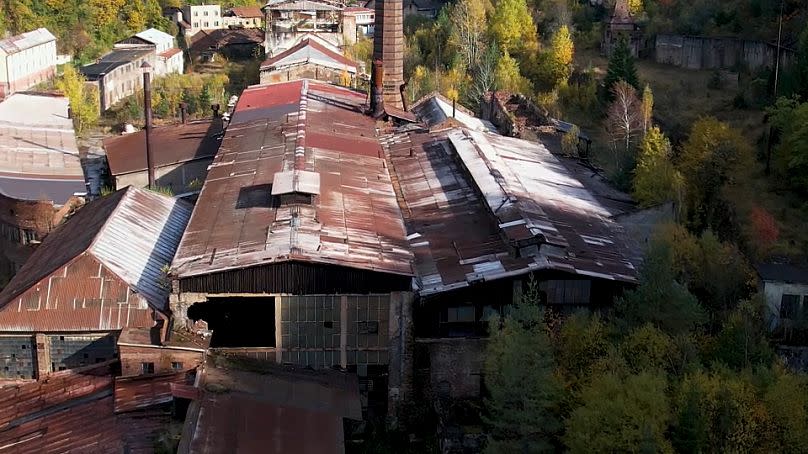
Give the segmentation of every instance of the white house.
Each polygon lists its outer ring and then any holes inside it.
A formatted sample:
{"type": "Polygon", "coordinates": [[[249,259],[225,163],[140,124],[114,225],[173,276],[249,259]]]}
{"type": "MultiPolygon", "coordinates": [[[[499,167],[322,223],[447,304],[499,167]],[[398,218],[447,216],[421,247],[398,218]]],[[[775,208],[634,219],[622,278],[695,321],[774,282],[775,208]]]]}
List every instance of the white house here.
{"type": "Polygon", "coordinates": [[[182,17],[183,21],[187,22],[189,26],[185,31],[186,36],[192,36],[202,30],[210,30],[227,28],[222,17],[221,6],[217,4],[213,5],[187,5],[182,8],[182,17]]]}
{"type": "Polygon", "coordinates": [[[155,62],[154,73],[157,77],[172,73],[184,73],[184,59],[181,49],[177,48],[175,44],[175,38],[169,34],[153,28],[150,28],[118,42],[114,45],[115,49],[137,49],[146,46],[153,48],[156,55],[155,62]]]}
{"type": "Polygon", "coordinates": [[[343,11],[343,16],[351,16],[355,17],[357,30],[366,36],[373,35],[375,20],[375,11],[369,8],[352,6],[353,7],[346,7],[343,11]]]}
{"type": "Polygon", "coordinates": [[[760,278],[760,291],[764,295],[767,311],[767,321],[770,329],[776,330],[793,328],[798,323],[808,319],[808,269],[786,264],[763,264],[757,266],[757,271],[760,278]]]}
{"type": "Polygon", "coordinates": [[[56,73],[56,38],[45,27],[36,30],[0,40],[0,99],[12,93],[25,90],[42,82],[55,77],[56,73]]]}

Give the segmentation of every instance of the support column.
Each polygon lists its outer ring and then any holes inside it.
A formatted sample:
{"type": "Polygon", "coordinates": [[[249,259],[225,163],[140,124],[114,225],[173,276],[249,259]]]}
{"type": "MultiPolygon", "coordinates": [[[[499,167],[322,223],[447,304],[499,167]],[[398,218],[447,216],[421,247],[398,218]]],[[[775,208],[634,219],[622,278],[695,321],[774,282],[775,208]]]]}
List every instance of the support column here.
{"type": "Polygon", "coordinates": [[[42,333],[36,333],[34,336],[35,353],[36,379],[44,379],[51,371],[51,345],[50,338],[46,335],[42,333]]]}
{"type": "Polygon", "coordinates": [[[342,295],[340,301],[340,364],[341,368],[346,369],[347,367],[347,341],[348,319],[348,299],[347,295],[342,295]]]}
{"type": "Polygon", "coordinates": [[[280,296],[276,296],[274,304],[275,304],[274,318],[275,328],[275,359],[278,364],[282,363],[282,347],[283,349],[282,340],[282,304],[280,296]]]}
{"type": "Polygon", "coordinates": [[[412,307],[414,296],[412,292],[393,292],[390,301],[389,331],[388,408],[388,425],[392,428],[397,427],[402,416],[401,411],[401,404],[411,398],[413,381],[414,341],[413,332],[412,307]]]}

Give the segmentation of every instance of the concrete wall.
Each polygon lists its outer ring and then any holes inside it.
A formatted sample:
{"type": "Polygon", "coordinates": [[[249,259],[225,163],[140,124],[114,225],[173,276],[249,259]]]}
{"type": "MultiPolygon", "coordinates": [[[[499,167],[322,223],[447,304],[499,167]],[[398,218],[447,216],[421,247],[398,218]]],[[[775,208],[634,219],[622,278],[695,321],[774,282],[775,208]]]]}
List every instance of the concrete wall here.
{"type": "Polygon", "coordinates": [[[205,351],[190,351],[161,346],[132,346],[121,344],[118,346],[123,376],[127,376],[142,375],[142,363],[153,363],[155,374],[170,372],[175,372],[179,370],[189,370],[195,368],[203,362],[205,355],[205,351]],[[181,363],[175,365],[179,367],[175,370],[173,363],[181,363]]]}
{"type": "Polygon", "coordinates": [[[481,397],[484,356],[487,340],[479,338],[445,338],[441,339],[417,339],[416,343],[420,358],[424,360],[415,366],[420,370],[428,370],[428,375],[426,395],[433,397],[448,397],[453,399],[476,398],[481,397]]]}
{"type": "Polygon", "coordinates": [[[99,89],[101,112],[105,111],[124,98],[133,95],[138,91],[142,90],[143,76],[140,66],[145,60],[153,68],[157,67],[156,54],[153,52],[135,61],[119,66],[103,76],[103,80],[95,81],[89,81],[86,83],[99,89]]]}
{"type": "MultiPolygon", "coordinates": [[[[201,183],[205,180],[207,173],[207,167],[213,162],[213,157],[167,166],[157,168],[155,174],[156,182],[158,186],[171,189],[175,195],[195,190],[199,190],[201,187],[192,188],[188,186],[195,180],[201,183]]],[[[137,172],[115,176],[116,188],[120,189],[130,185],[143,188],[148,185],[148,171],[137,172]]]]}
{"type": "Polygon", "coordinates": [[[186,5],[182,10],[184,20],[189,23],[191,27],[185,34],[191,36],[202,30],[209,30],[226,28],[221,12],[221,6],[217,4],[213,5],[186,5]]]}
{"type": "Polygon", "coordinates": [[[15,92],[25,90],[44,81],[51,79],[56,76],[56,41],[50,41],[10,55],[0,54],[0,86],[6,85],[6,95],[15,92]]]}
{"type": "MultiPolygon", "coordinates": [[[[775,68],[777,50],[776,46],[765,42],[745,40],[734,38],[715,38],[673,35],[657,35],[655,46],[655,62],[662,63],[692,69],[737,69],[746,68],[753,71],[764,68],[775,68]]],[[[788,67],[795,58],[795,51],[788,49],[780,48],[780,62],[781,68],[788,67]]]]}
{"type": "Polygon", "coordinates": [[[782,299],[783,294],[797,295],[802,297],[802,306],[804,311],[808,309],[808,285],[804,284],[793,284],[782,282],[775,282],[767,281],[763,283],[763,293],[767,310],[766,316],[766,320],[770,329],[774,329],[781,327],[782,323],[779,316],[782,299]]]}
{"type": "MultiPolygon", "coordinates": [[[[260,83],[263,84],[282,82],[306,78],[340,84],[343,71],[311,63],[307,63],[301,65],[268,71],[262,70],[260,74],[260,83]]],[[[349,73],[352,87],[355,82],[355,74],[349,73]]]]}

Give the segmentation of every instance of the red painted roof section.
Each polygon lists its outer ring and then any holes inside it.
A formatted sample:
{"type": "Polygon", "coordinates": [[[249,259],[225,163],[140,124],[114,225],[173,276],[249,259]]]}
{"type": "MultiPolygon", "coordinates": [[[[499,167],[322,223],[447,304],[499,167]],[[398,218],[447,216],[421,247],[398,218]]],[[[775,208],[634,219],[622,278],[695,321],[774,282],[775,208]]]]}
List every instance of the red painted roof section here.
{"type": "Polygon", "coordinates": [[[229,10],[236,16],[244,18],[263,18],[264,14],[259,7],[234,7],[229,10]]]}
{"type": "Polygon", "coordinates": [[[178,48],[171,48],[157,55],[159,55],[159,56],[167,59],[177,54],[182,52],[182,50],[178,48]]]}
{"type": "Polygon", "coordinates": [[[358,67],[358,63],[346,57],[345,56],[326,47],[314,40],[308,38],[303,40],[296,45],[268,59],[262,63],[261,68],[270,67],[302,50],[306,47],[309,47],[316,50],[330,58],[338,65],[343,65],[355,68],[358,67]]]}

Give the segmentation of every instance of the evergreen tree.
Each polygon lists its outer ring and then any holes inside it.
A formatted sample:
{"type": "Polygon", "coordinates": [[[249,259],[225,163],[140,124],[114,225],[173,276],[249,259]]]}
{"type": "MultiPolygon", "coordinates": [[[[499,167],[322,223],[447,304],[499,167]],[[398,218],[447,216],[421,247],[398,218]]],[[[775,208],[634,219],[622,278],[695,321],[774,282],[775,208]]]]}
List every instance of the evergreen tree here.
{"type": "Polygon", "coordinates": [[[607,96],[611,99],[612,88],[618,81],[622,80],[639,90],[640,85],[634,61],[628,43],[625,38],[621,38],[616,46],[613,50],[609,60],[607,72],[605,79],[605,85],[607,96]]]}
{"type": "Polygon", "coordinates": [[[536,452],[552,452],[554,436],[561,430],[561,422],[557,414],[557,408],[562,396],[562,389],[555,375],[553,354],[542,318],[542,312],[537,304],[538,298],[534,285],[526,298],[516,306],[504,320],[493,320],[491,327],[491,336],[485,356],[485,375],[490,397],[485,400],[487,415],[485,420],[489,427],[489,438],[486,448],[487,453],[536,452]]]}

